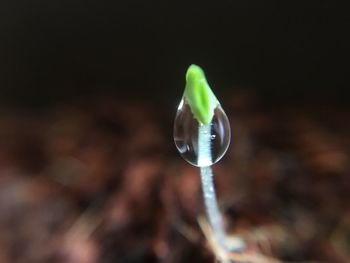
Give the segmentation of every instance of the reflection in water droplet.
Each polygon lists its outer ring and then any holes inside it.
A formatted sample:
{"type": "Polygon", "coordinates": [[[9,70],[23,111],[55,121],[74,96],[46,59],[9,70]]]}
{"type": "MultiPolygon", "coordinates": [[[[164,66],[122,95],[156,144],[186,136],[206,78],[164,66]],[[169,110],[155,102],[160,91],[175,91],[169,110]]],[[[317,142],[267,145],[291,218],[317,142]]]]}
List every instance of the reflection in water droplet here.
{"type": "Polygon", "coordinates": [[[212,165],[220,160],[227,150],[230,142],[231,133],[230,130],[230,125],[227,116],[219,104],[215,109],[213,118],[210,124],[206,125],[202,125],[194,118],[190,108],[184,99],[180,103],[176,116],[174,126],[174,138],[175,144],[182,157],[191,164],[199,167],[212,165]],[[206,137],[209,141],[209,154],[205,154],[206,158],[204,161],[203,156],[204,155],[199,153],[199,147],[198,143],[199,139],[199,134],[200,132],[202,137],[206,137]]]}

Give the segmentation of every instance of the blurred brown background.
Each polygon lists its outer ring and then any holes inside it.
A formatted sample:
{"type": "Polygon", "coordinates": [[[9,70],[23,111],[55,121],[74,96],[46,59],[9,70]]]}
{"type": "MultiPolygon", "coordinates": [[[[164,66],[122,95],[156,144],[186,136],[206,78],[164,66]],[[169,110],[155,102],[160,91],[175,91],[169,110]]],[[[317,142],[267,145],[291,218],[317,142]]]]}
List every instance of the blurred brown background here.
{"type": "Polygon", "coordinates": [[[211,251],[197,221],[203,210],[198,170],[183,161],[176,151],[172,137],[173,118],[183,91],[185,70],[191,62],[201,65],[231,121],[232,143],[226,155],[214,168],[217,189],[229,237],[243,237],[247,245],[245,253],[266,255],[265,262],[350,262],[349,156],[350,144],[349,104],[348,100],[350,45],[348,33],[350,18],[345,6],[329,1],[282,3],[278,1],[127,1],[2,1],[0,5],[0,262],[81,262],[215,262],[211,251]]]}

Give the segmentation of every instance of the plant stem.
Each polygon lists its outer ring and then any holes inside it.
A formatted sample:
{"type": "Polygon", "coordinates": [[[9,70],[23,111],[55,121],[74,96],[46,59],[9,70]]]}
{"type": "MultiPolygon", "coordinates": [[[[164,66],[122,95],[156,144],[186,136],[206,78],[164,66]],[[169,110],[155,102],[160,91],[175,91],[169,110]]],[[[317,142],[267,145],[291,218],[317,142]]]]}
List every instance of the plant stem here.
{"type": "Polygon", "coordinates": [[[200,172],[204,199],[207,215],[214,234],[216,240],[219,245],[225,250],[227,249],[227,245],[226,240],[225,233],[217,201],[216,196],[213,180],[213,175],[212,168],[209,166],[212,164],[211,147],[211,124],[201,125],[200,124],[198,132],[198,164],[200,167],[200,172]]]}

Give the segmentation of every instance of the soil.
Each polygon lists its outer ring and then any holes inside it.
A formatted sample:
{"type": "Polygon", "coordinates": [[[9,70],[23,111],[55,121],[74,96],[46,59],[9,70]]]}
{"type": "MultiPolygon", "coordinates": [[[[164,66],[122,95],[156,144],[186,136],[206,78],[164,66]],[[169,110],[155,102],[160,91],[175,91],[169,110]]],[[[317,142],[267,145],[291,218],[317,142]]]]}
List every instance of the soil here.
{"type": "MultiPolygon", "coordinates": [[[[133,100],[123,101],[113,98],[99,98],[92,101],[78,101],[55,106],[42,112],[2,109],[0,116],[0,262],[70,262],[74,263],[151,262],[216,262],[213,250],[199,223],[204,213],[198,170],[181,159],[173,143],[172,130],[174,110],[159,104],[133,100]]],[[[232,143],[225,157],[213,167],[217,193],[229,237],[244,239],[247,248],[237,255],[260,255],[265,257],[252,259],[247,262],[350,262],[350,176],[350,127],[348,106],[327,103],[323,100],[308,102],[271,103],[262,102],[250,94],[237,94],[226,97],[222,104],[232,124],[232,143]]]]}

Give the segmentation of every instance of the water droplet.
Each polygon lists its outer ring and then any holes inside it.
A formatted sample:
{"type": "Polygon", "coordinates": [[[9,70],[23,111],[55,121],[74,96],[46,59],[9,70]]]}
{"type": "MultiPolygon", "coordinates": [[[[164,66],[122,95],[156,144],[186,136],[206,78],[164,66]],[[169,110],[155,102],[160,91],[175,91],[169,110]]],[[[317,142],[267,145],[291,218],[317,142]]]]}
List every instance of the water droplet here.
{"type": "Polygon", "coordinates": [[[227,150],[230,142],[231,133],[230,130],[230,125],[227,116],[219,104],[215,109],[212,121],[207,125],[202,125],[194,118],[190,108],[184,99],[182,99],[179,105],[174,124],[174,138],[175,144],[181,156],[188,162],[193,165],[198,167],[209,166],[219,161],[223,156],[227,150]]]}

